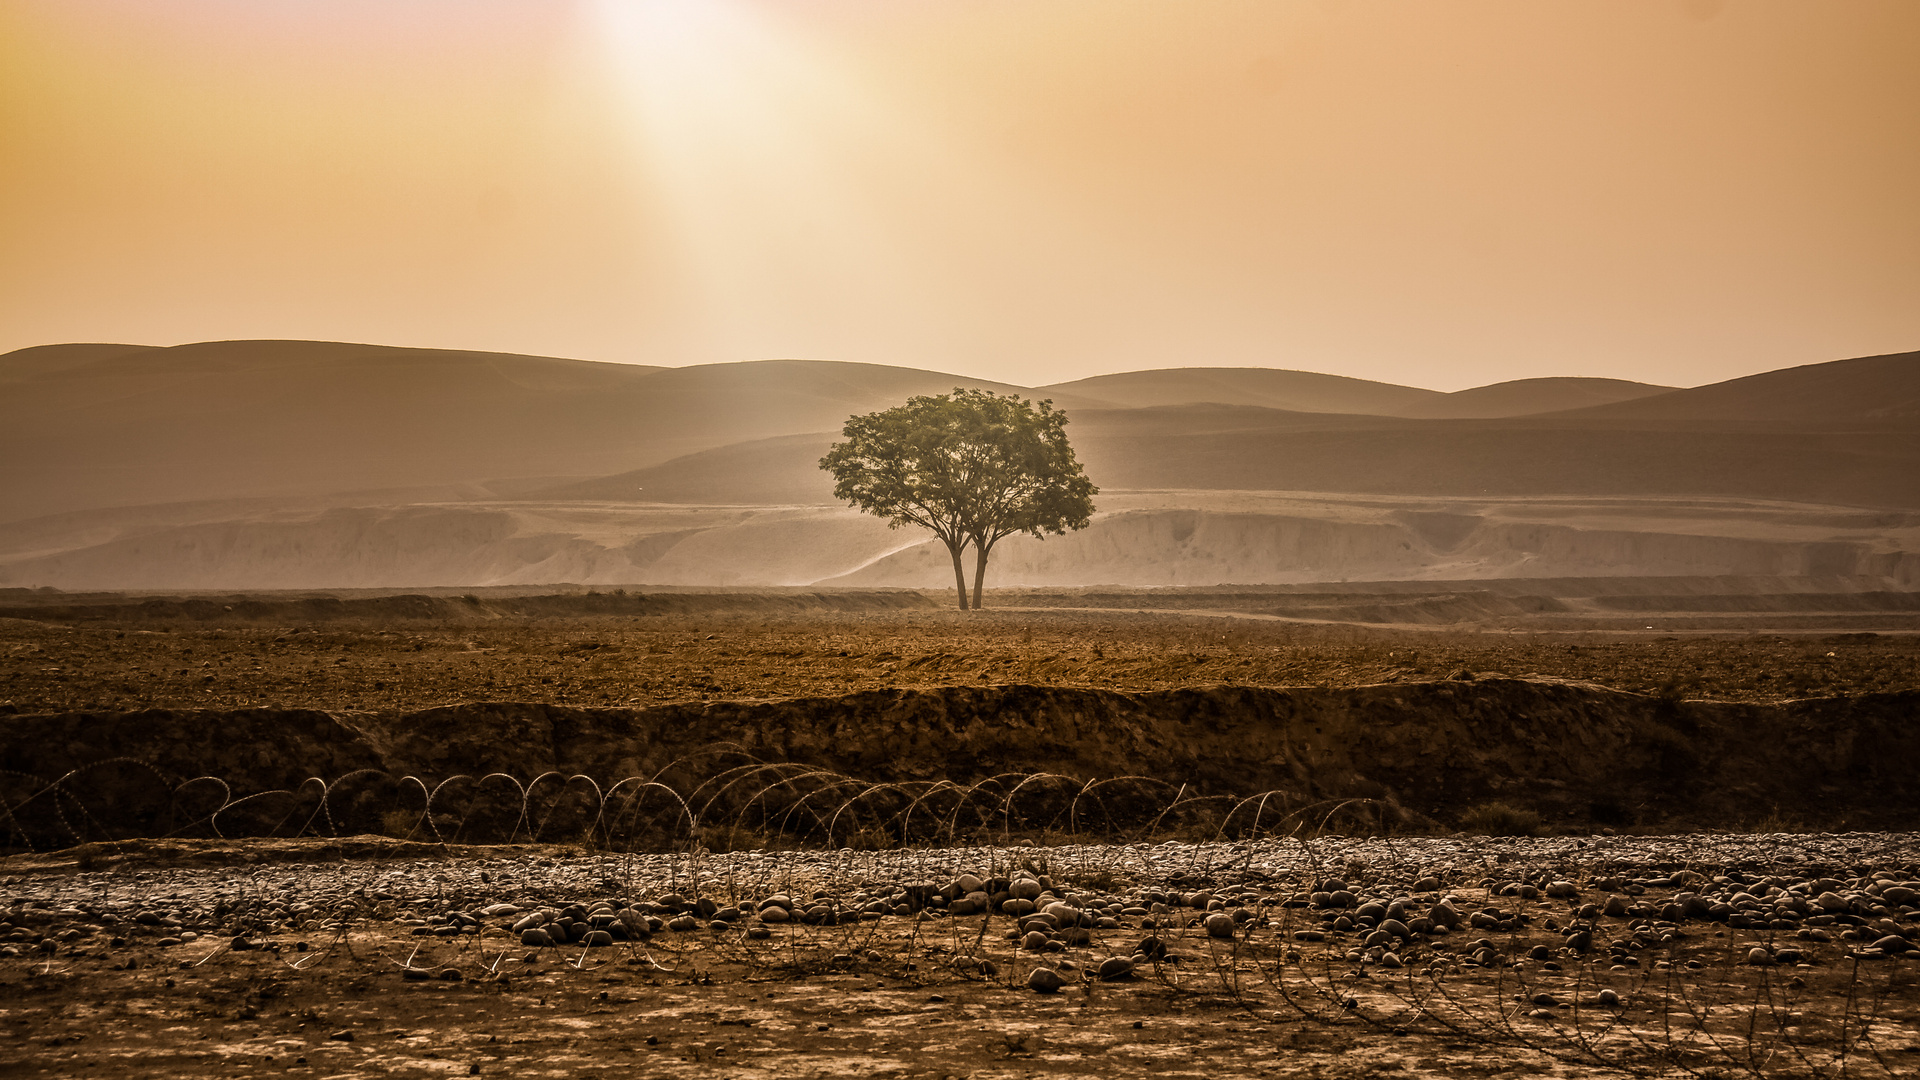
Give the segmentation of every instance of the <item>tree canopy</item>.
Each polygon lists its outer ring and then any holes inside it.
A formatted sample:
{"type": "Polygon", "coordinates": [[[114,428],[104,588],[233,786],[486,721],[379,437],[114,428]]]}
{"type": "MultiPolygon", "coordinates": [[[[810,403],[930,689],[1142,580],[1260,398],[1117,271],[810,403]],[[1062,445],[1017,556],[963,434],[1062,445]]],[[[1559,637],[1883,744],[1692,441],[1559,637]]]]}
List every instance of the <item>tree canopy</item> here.
{"type": "Polygon", "coordinates": [[[851,418],[819,466],[836,477],[835,496],[888,521],[890,527],[913,525],[928,529],[946,545],[952,558],[960,609],[970,607],[962,553],[970,542],[976,550],[976,564],[971,607],[979,608],[988,556],[1000,539],[1022,533],[1038,538],[1088,526],[1097,489],[1084,474],[1064,433],[1067,417],[1048,401],[1033,402],[980,390],[957,388],[951,394],[912,397],[902,406],[851,418]]]}

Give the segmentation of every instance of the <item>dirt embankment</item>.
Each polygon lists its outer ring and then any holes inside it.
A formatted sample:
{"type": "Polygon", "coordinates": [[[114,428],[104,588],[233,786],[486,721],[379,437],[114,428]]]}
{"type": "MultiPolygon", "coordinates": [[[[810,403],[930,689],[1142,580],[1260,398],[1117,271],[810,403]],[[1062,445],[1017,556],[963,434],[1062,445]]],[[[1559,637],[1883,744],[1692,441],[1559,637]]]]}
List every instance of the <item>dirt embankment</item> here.
{"type": "Polygon", "coordinates": [[[11,716],[4,723],[4,754],[12,769],[47,780],[70,775],[63,788],[98,821],[112,821],[116,806],[169,798],[166,785],[199,776],[219,777],[236,797],[369,770],[420,777],[428,787],[450,776],[582,774],[606,786],[625,777],[656,778],[683,793],[745,760],[804,763],[868,781],[973,781],[1000,774],[1047,772],[1083,779],[1140,776],[1214,795],[1287,791],[1286,805],[1358,797],[1389,800],[1437,823],[1454,823],[1471,807],[1496,800],[1540,812],[1549,826],[1680,825],[1736,827],[1770,819],[1836,827],[1910,827],[1920,820],[1920,692],[1759,704],[1667,700],[1564,682],[1493,679],[1344,688],[1213,687],[1139,693],[1022,685],[877,691],[832,698],[682,704],[634,709],[481,702],[408,713],[329,713],[306,710],[180,710],[11,716]]]}

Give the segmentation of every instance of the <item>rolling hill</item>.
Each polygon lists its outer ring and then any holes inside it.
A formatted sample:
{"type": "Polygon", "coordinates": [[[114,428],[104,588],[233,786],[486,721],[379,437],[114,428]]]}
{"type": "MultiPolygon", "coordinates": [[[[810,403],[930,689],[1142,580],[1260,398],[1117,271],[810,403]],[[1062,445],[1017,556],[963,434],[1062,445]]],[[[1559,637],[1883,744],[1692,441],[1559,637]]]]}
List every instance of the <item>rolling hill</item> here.
{"type": "Polygon", "coordinates": [[[83,345],[27,350],[0,359],[0,520],[119,505],[266,496],[302,496],[486,483],[507,478],[584,478],[657,463],[688,453],[749,439],[837,427],[849,415],[963,384],[1009,393],[1022,388],[907,368],[791,359],[666,369],[515,355],[315,342],[236,341],[158,348],[83,345]]]}
{"type": "Polygon", "coordinates": [[[1534,378],[1505,382],[1449,393],[1302,371],[1256,368],[1172,368],[1119,373],[1038,388],[1041,393],[1085,395],[1132,408],[1202,404],[1247,405],[1296,412],[1350,414],[1415,418],[1491,419],[1560,411],[1624,401],[1665,393],[1673,388],[1615,379],[1566,377],[1534,378]]]}
{"type": "Polygon", "coordinates": [[[297,588],[558,582],[705,584],[942,584],[921,537],[837,507],[817,462],[848,416],[961,385],[1052,398],[1070,413],[1073,444],[1102,493],[1094,528],[1042,544],[1008,541],[1003,583],[1174,584],[1563,574],[1834,576],[1908,589],[1920,582],[1920,353],[1817,364],[1679,391],[1611,380],[1526,379],[1450,394],[1301,372],[1187,368],[1129,373],[1032,390],[908,368],[791,360],[666,369],[515,355],[312,342],[218,342],[172,348],[104,344],[53,346],[0,356],[0,584],[73,588],[297,588]]]}
{"type": "Polygon", "coordinates": [[[1826,362],[1777,370],[1689,389],[1675,390],[1655,396],[1580,409],[1567,417],[1620,421],[1657,421],[1700,424],[1735,423],[1889,428],[1910,431],[1920,430],[1920,351],[1826,362]]]}

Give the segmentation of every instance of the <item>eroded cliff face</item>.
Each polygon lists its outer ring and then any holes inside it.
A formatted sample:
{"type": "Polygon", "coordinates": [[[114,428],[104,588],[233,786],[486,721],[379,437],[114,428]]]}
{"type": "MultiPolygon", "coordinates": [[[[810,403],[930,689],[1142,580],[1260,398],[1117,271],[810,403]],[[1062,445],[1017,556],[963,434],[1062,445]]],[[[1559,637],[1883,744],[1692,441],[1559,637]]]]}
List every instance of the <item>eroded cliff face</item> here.
{"type": "MultiPolygon", "coordinates": [[[[1737,826],[1777,815],[1827,825],[1911,827],[1920,815],[1920,692],[1749,705],[1650,698],[1581,684],[1499,679],[1332,689],[1217,686],[1145,694],[1019,685],[869,692],[834,698],[697,703],[642,709],[582,709],[540,704],[478,703],[407,713],[328,713],[296,710],[188,711],[10,716],[0,723],[9,768],[44,782],[66,777],[63,788],[98,817],[145,789],[210,775],[235,796],[298,789],[308,778],[379,777],[380,791],[433,787],[452,776],[503,773],[523,784],[545,773],[591,777],[603,790],[628,776],[655,779],[685,794],[726,770],[753,761],[803,764],[869,782],[948,780],[964,784],[1003,774],[1053,773],[1083,781],[1135,775],[1208,795],[1287,792],[1288,805],[1352,798],[1383,799],[1438,824],[1454,823],[1471,806],[1497,800],[1537,811],[1555,828],[1642,824],[1737,826]]],[[[7,802],[18,806],[34,783],[16,778],[7,802]]]]}

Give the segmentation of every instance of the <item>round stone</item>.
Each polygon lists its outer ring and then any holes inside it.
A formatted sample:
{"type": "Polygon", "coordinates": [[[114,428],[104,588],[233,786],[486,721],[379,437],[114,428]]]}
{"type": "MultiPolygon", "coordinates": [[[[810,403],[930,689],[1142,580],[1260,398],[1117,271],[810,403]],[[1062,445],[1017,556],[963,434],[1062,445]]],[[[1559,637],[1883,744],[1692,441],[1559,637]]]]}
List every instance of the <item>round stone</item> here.
{"type": "Polygon", "coordinates": [[[1034,930],[1025,934],[1021,941],[1021,948],[1030,951],[1044,951],[1049,940],[1047,934],[1039,930],[1034,930]]]}
{"type": "Polygon", "coordinates": [[[1775,958],[1767,949],[1760,947],[1754,947],[1748,952],[1747,963],[1753,966],[1771,966],[1775,964],[1775,958]]]}
{"type": "Polygon", "coordinates": [[[764,923],[774,924],[788,922],[791,918],[791,913],[786,907],[764,903],[758,911],[758,917],[764,923]]]}
{"type": "Polygon", "coordinates": [[[531,927],[521,932],[520,939],[522,945],[533,947],[551,946],[555,943],[550,933],[545,929],[537,927],[531,927]]]}
{"type": "Polygon", "coordinates": [[[1043,890],[1039,882],[1031,878],[1020,878],[1011,882],[1008,891],[1015,900],[1030,902],[1038,899],[1043,890]]]}
{"type": "Polygon", "coordinates": [[[613,945],[613,936],[605,930],[593,930],[586,934],[582,943],[587,947],[606,947],[613,945]]]}
{"type": "Polygon", "coordinates": [[[1098,976],[1102,981],[1115,981],[1130,978],[1133,973],[1134,962],[1129,958],[1117,956],[1107,958],[1102,962],[1097,970],[1098,976]]]}
{"type": "Polygon", "coordinates": [[[1237,925],[1231,916],[1224,913],[1217,912],[1205,918],[1204,927],[1209,936],[1218,939],[1232,939],[1235,935],[1237,925]]]}
{"type": "Polygon", "coordinates": [[[1057,993],[1065,984],[1065,979],[1057,972],[1050,968],[1041,967],[1033,969],[1026,982],[1030,990],[1043,994],[1057,993]]]}

